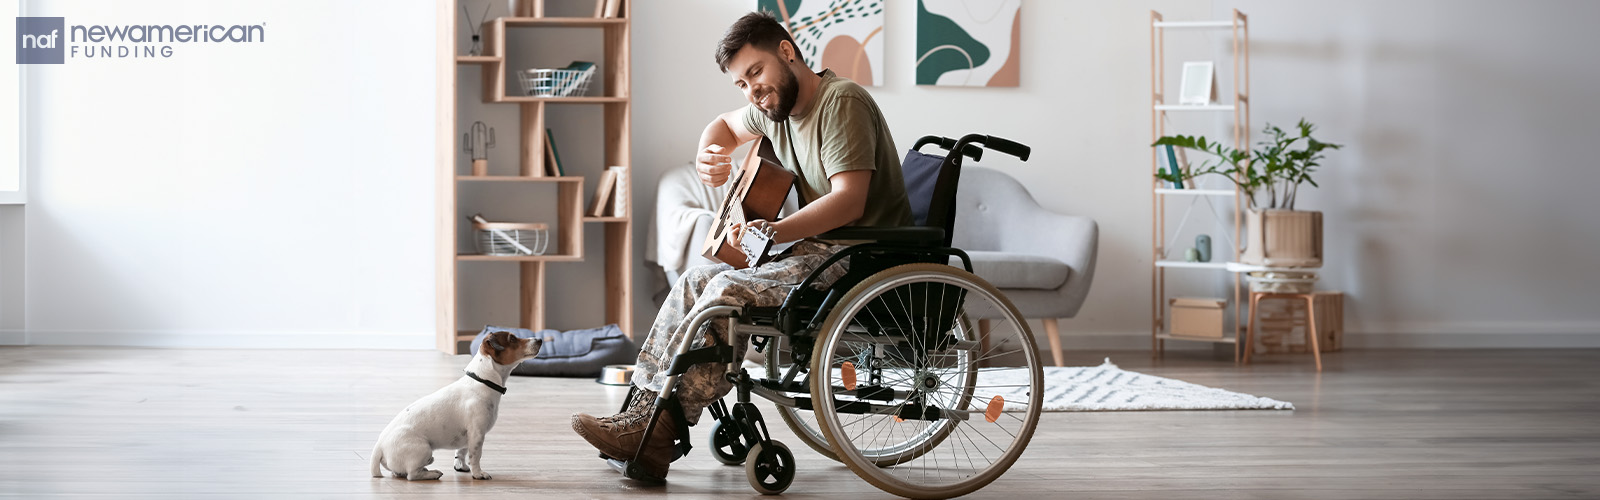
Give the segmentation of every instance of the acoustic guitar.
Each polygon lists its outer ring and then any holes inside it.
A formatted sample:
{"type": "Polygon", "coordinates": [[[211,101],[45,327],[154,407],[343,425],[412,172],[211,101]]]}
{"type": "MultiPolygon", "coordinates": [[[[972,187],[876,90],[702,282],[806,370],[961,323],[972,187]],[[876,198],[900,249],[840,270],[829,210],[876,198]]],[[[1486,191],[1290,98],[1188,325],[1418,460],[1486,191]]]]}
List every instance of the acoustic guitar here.
{"type": "Polygon", "coordinates": [[[763,136],[750,150],[735,178],[728,179],[734,184],[718,209],[716,218],[706,239],[702,254],[707,258],[728,264],[738,270],[766,263],[771,258],[765,250],[771,246],[769,241],[753,254],[757,255],[755,262],[750,262],[739,242],[732,240],[728,226],[732,223],[742,224],[755,220],[775,220],[792,186],[796,176],[782,166],[769,139],[763,136]]]}

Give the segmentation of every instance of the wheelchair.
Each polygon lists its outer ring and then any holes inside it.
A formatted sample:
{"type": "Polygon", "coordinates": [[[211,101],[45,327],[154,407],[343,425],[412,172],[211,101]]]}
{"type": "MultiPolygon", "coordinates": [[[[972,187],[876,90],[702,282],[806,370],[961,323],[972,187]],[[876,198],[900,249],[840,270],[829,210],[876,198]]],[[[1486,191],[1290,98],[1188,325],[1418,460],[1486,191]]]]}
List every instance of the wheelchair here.
{"type": "MultiPolygon", "coordinates": [[[[738,398],[731,408],[721,399],[707,407],[713,419],[709,446],[719,463],[744,466],[749,484],[761,494],[782,494],[795,480],[795,457],[787,445],[772,439],[761,413],[750,399],[755,394],[774,403],[783,422],[810,448],[845,465],[865,481],[889,493],[912,498],[950,498],[978,490],[1001,476],[1021,455],[1037,427],[1042,402],[1042,362],[1026,320],[995,287],[972,273],[968,254],[951,246],[962,157],[980,159],[986,148],[1027,160],[1031,148],[999,137],[971,134],[956,140],[931,135],[917,141],[906,161],[937,162],[936,176],[925,224],[894,228],[844,227],[819,236],[827,240],[868,241],[840,250],[794,288],[779,307],[711,307],[690,320],[689,331],[698,332],[711,321],[727,320],[726,337],[697,348],[685,341],[670,363],[664,389],[657,397],[644,442],[655,429],[660,412],[673,411],[679,430],[673,461],[690,452],[689,433],[674,391],[679,377],[698,363],[723,362],[738,398]],[[744,353],[733,350],[742,335],[766,358],[760,371],[741,367],[744,353]],[[824,270],[848,258],[845,274],[826,287],[816,285],[824,270]],[[945,157],[917,152],[928,143],[944,149],[945,157]]],[[[615,468],[631,479],[654,481],[635,460],[603,456],[615,468]]],[[[623,403],[624,410],[640,392],[634,388],[623,403]]]]}

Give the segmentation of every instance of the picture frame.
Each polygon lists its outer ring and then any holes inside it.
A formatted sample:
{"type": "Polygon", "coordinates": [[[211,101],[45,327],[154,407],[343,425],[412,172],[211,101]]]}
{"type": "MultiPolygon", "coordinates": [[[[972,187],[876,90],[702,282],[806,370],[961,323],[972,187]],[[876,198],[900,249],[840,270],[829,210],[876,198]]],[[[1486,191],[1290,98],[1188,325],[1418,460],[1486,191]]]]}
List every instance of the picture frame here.
{"type": "Polygon", "coordinates": [[[1212,61],[1192,61],[1183,63],[1180,87],[1179,105],[1206,105],[1215,101],[1215,88],[1214,65],[1212,61]]]}

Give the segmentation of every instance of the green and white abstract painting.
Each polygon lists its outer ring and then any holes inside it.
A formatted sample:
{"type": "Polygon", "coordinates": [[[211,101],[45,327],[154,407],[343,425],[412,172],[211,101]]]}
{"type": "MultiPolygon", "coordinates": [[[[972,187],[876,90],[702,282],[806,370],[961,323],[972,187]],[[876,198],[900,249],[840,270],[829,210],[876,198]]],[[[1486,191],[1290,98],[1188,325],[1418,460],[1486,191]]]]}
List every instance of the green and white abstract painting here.
{"type": "Polygon", "coordinates": [[[756,9],[771,13],[789,29],[804,60],[812,70],[833,69],[838,76],[848,78],[863,86],[880,85],[883,80],[883,54],[884,0],[756,0],[756,9]]]}
{"type": "Polygon", "coordinates": [[[1018,86],[1020,81],[1020,0],[918,0],[915,80],[918,85],[1011,87],[1018,86]]]}

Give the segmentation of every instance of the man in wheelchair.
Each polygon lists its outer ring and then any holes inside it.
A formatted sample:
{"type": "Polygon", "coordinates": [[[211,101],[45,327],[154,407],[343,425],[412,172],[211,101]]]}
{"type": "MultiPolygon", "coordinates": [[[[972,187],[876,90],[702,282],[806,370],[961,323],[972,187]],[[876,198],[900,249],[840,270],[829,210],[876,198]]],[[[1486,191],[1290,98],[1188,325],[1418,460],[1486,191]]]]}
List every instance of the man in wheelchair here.
{"type": "MultiPolygon", "coordinates": [[[[734,242],[745,227],[775,232],[774,243],[799,241],[773,261],[738,271],[723,263],[690,269],[679,278],[643,342],[633,379],[638,393],[626,410],[606,418],[575,413],[571,422],[574,430],[606,456],[621,459],[633,457],[649,478],[664,480],[674,453],[674,444],[685,425],[695,425],[704,409],[734,388],[726,376],[727,363],[699,363],[681,375],[673,392],[683,411],[661,411],[654,428],[647,433],[657,396],[665,388],[668,366],[684,341],[710,345],[714,338],[727,338],[723,323],[713,322],[702,332],[686,331],[695,315],[714,306],[778,306],[792,289],[844,246],[811,237],[845,226],[905,226],[913,223],[898,156],[886,121],[868,91],[831,71],[811,72],[784,26],[768,13],[750,13],[730,26],[715,52],[716,62],[750,104],[712,119],[702,134],[696,166],[703,183],[718,187],[730,179],[733,149],[763,136],[771,140],[781,162],[795,174],[801,209],[779,221],[756,220],[743,227],[729,227],[734,242]]],[[[835,280],[844,274],[842,261],[823,273],[820,285],[835,280]]],[[[732,352],[744,353],[749,337],[741,337],[732,352]]]]}

